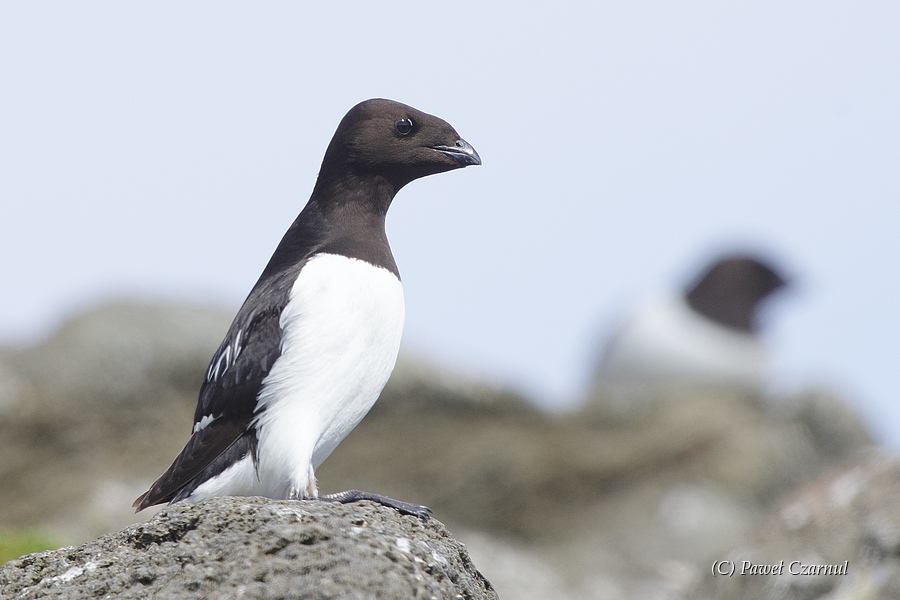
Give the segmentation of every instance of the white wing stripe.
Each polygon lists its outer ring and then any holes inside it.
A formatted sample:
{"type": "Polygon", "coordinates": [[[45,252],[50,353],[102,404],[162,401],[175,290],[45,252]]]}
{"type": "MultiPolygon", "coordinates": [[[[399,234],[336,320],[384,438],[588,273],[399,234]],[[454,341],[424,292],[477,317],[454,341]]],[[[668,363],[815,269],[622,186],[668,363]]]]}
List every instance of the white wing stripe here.
{"type": "Polygon", "coordinates": [[[193,429],[193,434],[204,429],[218,417],[211,415],[202,416],[201,420],[195,423],[193,429]]]}
{"type": "Polygon", "coordinates": [[[207,382],[216,380],[233,366],[239,355],[242,350],[240,343],[242,335],[242,329],[239,329],[235,337],[234,341],[223,349],[216,360],[212,362],[208,370],[206,378],[207,382]]]}

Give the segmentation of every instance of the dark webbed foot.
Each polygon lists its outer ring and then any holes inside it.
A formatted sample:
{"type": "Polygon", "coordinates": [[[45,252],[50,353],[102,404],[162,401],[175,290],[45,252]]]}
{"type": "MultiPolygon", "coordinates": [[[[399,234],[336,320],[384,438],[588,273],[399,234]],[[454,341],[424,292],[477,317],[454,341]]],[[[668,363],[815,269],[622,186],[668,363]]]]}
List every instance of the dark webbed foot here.
{"type": "Polygon", "coordinates": [[[340,492],[321,496],[319,496],[319,500],[344,504],[365,500],[373,501],[387,507],[392,508],[403,514],[417,517],[427,521],[431,514],[432,510],[425,506],[397,500],[378,494],[366,492],[358,490],[348,490],[340,492]]]}

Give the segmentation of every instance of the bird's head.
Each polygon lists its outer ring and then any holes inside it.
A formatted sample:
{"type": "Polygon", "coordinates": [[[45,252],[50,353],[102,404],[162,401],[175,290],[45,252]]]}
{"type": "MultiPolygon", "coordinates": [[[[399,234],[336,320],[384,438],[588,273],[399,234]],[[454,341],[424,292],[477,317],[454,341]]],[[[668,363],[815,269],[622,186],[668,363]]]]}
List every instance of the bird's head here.
{"type": "Polygon", "coordinates": [[[396,190],[414,180],[425,176],[481,163],[481,159],[473,147],[460,137],[451,125],[444,120],[401,103],[385,99],[371,99],[354,106],[341,121],[327,150],[320,174],[329,171],[348,171],[359,177],[380,177],[390,182],[396,190]]]}

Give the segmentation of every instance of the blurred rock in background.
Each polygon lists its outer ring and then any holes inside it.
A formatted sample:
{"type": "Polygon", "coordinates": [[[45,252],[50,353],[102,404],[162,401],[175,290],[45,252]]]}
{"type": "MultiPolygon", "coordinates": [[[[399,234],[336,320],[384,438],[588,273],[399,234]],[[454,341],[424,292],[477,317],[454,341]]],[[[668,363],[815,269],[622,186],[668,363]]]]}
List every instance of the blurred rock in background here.
{"type": "Polygon", "coordinates": [[[131,501],[146,488],[148,475],[172,459],[189,435],[200,377],[232,317],[223,312],[196,307],[118,303],[105,306],[73,318],[46,340],[34,346],[18,350],[6,349],[0,353],[0,482],[0,529],[42,525],[66,542],[84,541],[150,515],[132,516],[131,501]]]}
{"type": "MultiPolygon", "coordinates": [[[[560,415],[547,415],[514,391],[493,388],[402,357],[392,378],[373,410],[317,471],[322,493],[357,487],[430,506],[456,537],[467,544],[474,562],[504,598],[688,598],[707,579],[711,562],[752,539],[781,496],[843,461],[868,453],[873,443],[860,421],[843,400],[819,389],[788,397],[769,398],[743,386],[647,383],[595,389],[579,411],[560,415]]],[[[230,322],[231,314],[205,308],[121,303],[104,306],[73,319],[47,340],[30,348],[0,350],[0,532],[41,528],[61,544],[82,542],[152,516],[153,511],[132,515],[131,502],[168,466],[189,435],[197,391],[209,359],[230,322]]]]}
{"type": "Polygon", "coordinates": [[[691,598],[726,600],[785,600],[801,598],[866,599],[900,599],[900,459],[873,453],[829,471],[782,498],[772,509],[763,523],[737,547],[721,558],[735,563],[737,571],[749,571],[745,561],[752,565],[780,565],[781,574],[776,576],[704,577],[691,592],[691,598]],[[817,565],[846,565],[846,574],[835,575],[818,572],[817,565]]]}

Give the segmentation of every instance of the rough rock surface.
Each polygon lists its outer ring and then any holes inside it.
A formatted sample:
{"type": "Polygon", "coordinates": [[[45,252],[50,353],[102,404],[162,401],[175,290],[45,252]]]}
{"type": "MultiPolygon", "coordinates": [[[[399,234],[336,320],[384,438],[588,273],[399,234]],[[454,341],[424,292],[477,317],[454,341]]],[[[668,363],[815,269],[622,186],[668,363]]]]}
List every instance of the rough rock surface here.
{"type": "MultiPolygon", "coordinates": [[[[626,413],[611,414],[613,399],[598,396],[574,414],[546,415],[508,392],[488,392],[474,384],[452,383],[406,367],[398,370],[378,404],[319,470],[320,480],[336,488],[361,487],[426,504],[468,544],[473,556],[502,594],[515,586],[515,578],[498,576],[528,554],[567,584],[565,596],[556,587],[556,597],[679,598],[706,573],[707,564],[753,532],[772,502],[798,484],[847,457],[871,447],[871,439],[855,417],[834,396],[816,391],[770,400],[748,390],[707,387],[646,387],[617,400],[628,405],[626,413]],[[830,406],[838,417],[828,430],[810,425],[822,422],[820,407],[830,406]],[[463,533],[472,529],[494,536],[496,545],[463,533]]],[[[526,577],[533,578],[538,569],[525,568],[526,577]]],[[[547,577],[528,587],[533,590],[547,577]]]]}
{"type": "Polygon", "coordinates": [[[720,558],[729,562],[720,570],[729,571],[731,563],[735,564],[736,575],[712,577],[710,570],[689,598],[727,600],[900,599],[900,458],[874,454],[851,462],[822,476],[792,492],[779,501],[759,530],[744,543],[720,558]],[[779,574],[754,574],[751,565],[779,565],[779,574]],[[846,574],[827,574],[814,565],[844,565],[846,561],[846,574]]]}
{"type": "Polygon", "coordinates": [[[180,503],[161,512],[149,522],[133,526],[80,546],[28,555],[0,567],[0,597],[24,600],[43,598],[89,599],[99,597],[184,599],[214,597],[271,598],[430,599],[435,598],[476,600],[498,598],[488,581],[473,566],[464,547],[436,520],[425,522],[370,503],[343,506],[319,502],[276,501],[259,498],[217,498],[196,504],[180,503]]]}
{"type": "MultiPolygon", "coordinates": [[[[501,595],[516,598],[683,598],[714,560],[753,534],[777,498],[803,482],[871,447],[870,435],[844,401],[820,389],[776,398],[737,388],[649,386],[596,391],[576,413],[550,415],[539,410],[520,394],[466,380],[403,358],[374,409],[316,472],[323,494],[355,487],[426,505],[468,545],[476,562],[501,595]]],[[[104,306],[73,319],[48,339],[30,348],[0,348],[0,534],[7,527],[41,527],[53,533],[62,545],[82,542],[151,516],[131,514],[131,503],[170,463],[189,436],[191,419],[204,368],[232,318],[228,312],[177,306],[120,304],[104,306]]]]}

